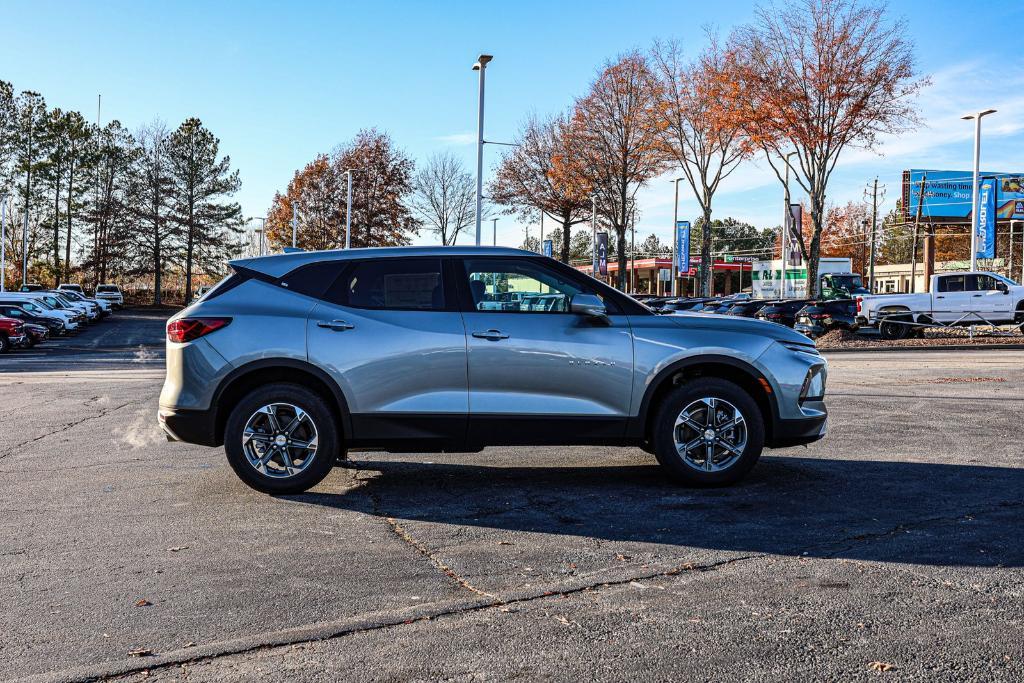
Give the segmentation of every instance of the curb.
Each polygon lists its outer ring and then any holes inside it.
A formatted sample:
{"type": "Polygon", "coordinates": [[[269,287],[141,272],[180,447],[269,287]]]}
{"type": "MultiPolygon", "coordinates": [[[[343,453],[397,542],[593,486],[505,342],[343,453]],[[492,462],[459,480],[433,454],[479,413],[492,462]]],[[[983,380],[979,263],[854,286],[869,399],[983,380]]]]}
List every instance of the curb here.
{"type": "Polygon", "coordinates": [[[983,344],[971,345],[967,344],[924,346],[890,346],[843,348],[830,348],[818,349],[821,354],[867,352],[867,353],[896,351],[901,352],[953,351],[984,351],[1007,350],[1024,350],[1024,343],[1014,343],[1012,344],[983,344]]]}

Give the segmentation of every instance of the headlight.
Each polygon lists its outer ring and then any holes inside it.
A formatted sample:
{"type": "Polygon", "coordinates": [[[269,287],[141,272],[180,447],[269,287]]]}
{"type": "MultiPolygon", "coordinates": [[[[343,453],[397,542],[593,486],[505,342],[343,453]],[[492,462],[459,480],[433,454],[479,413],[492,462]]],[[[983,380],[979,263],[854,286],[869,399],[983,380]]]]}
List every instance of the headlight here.
{"type": "Polygon", "coordinates": [[[800,401],[815,400],[820,401],[824,399],[826,379],[826,366],[822,365],[816,365],[809,369],[804,381],[800,394],[800,401]]]}

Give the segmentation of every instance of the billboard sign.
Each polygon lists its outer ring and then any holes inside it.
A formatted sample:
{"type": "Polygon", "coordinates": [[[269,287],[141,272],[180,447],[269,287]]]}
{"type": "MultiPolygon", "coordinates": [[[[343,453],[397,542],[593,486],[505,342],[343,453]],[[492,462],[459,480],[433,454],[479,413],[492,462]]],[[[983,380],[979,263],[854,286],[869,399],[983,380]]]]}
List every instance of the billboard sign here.
{"type": "Polygon", "coordinates": [[[549,239],[543,241],[542,251],[543,255],[550,258],[553,257],[553,241],[549,239]]]}
{"type": "Polygon", "coordinates": [[[601,275],[608,275],[608,260],[607,256],[608,246],[608,232],[601,232],[597,234],[597,249],[598,271],[601,275]]]}
{"type": "Polygon", "coordinates": [[[990,259],[995,258],[996,220],[996,196],[999,182],[994,178],[986,178],[979,183],[979,212],[977,244],[977,258],[990,259]]]}
{"type": "Polygon", "coordinates": [[[689,256],[690,248],[690,231],[691,227],[689,221],[677,221],[675,238],[676,250],[677,272],[681,274],[687,273],[690,269],[690,260],[689,256]]]}
{"type": "MultiPolygon", "coordinates": [[[[922,222],[930,223],[969,223],[971,219],[973,178],[971,171],[949,171],[913,169],[903,172],[903,193],[904,221],[914,220],[920,206],[922,222]]],[[[995,220],[1024,219],[1024,173],[981,172],[980,177],[994,179],[995,191],[993,198],[995,220]]]]}

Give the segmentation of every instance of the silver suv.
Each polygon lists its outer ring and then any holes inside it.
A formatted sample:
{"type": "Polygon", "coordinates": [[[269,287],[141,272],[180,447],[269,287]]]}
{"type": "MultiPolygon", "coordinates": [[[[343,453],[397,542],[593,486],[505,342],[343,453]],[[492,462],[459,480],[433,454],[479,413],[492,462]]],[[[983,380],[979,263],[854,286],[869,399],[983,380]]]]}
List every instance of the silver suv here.
{"type": "Polygon", "coordinates": [[[691,485],[722,485],[738,481],[754,466],[763,448],[806,444],[824,436],[826,363],[806,338],[782,326],[748,319],[697,315],[659,316],[629,297],[561,263],[530,252],[503,248],[414,247],[285,254],[231,262],[232,274],[201,299],[172,318],[167,325],[167,373],[159,403],[159,421],[170,439],[211,446],[224,445],[230,465],[246,484],[272,494],[301,492],[319,483],[350,449],[383,449],[395,452],[478,451],[486,446],[591,444],[641,447],[653,453],[672,479],[691,485]]]}

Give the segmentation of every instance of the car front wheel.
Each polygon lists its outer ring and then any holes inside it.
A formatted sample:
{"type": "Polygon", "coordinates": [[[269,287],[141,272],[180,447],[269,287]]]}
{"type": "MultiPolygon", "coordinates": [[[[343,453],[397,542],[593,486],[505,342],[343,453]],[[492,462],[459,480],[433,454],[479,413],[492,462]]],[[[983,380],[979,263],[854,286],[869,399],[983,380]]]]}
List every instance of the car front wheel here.
{"type": "Polygon", "coordinates": [[[717,378],[698,378],[674,388],[662,402],[655,418],[652,436],[656,458],[674,480],[687,485],[704,486],[720,486],[735,483],[744,477],[759,459],[764,443],[764,426],[761,411],[749,394],[732,382],[717,378]]]}
{"type": "Polygon", "coordinates": [[[301,493],[311,488],[324,479],[331,470],[340,452],[340,438],[333,414],[324,400],[319,395],[300,385],[280,383],[257,388],[244,397],[233,409],[225,425],[224,442],[229,463],[240,478],[249,486],[262,492],[275,495],[301,493]]]}

